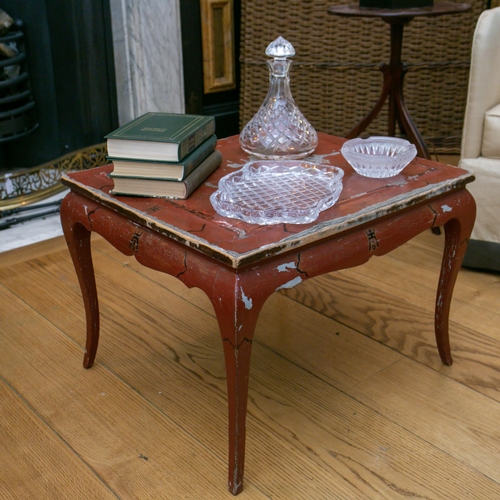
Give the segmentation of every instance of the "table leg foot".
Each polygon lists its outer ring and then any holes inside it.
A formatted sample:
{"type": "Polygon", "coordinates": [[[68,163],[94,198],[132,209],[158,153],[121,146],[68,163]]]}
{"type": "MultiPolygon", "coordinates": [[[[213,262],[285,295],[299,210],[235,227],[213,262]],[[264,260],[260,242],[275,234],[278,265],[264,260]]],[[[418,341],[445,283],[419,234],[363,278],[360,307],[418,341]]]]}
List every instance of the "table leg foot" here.
{"type": "Polygon", "coordinates": [[[449,316],[451,300],[458,273],[461,267],[475,219],[475,203],[471,195],[462,197],[462,213],[460,217],[449,220],[444,226],[445,234],[445,245],[437,293],[435,311],[435,331],[436,341],[441,360],[446,365],[451,366],[453,362],[451,354],[449,338],[449,316]]]}
{"type": "Polygon", "coordinates": [[[229,449],[228,472],[228,489],[235,496],[243,490],[244,461],[245,455],[246,420],[250,361],[252,342],[246,338],[237,346],[233,346],[228,339],[223,339],[227,375],[229,420],[229,449]]]}
{"type": "Polygon", "coordinates": [[[71,204],[71,193],[62,201],[60,214],[63,231],[76,272],[80,286],[86,314],[87,334],[85,352],[83,362],[84,368],[90,368],[94,362],[97,350],[99,338],[99,310],[97,293],[94,270],[92,261],[90,239],[91,233],[78,218],[79,214],[74,207],[78,204],[71,204]]]}

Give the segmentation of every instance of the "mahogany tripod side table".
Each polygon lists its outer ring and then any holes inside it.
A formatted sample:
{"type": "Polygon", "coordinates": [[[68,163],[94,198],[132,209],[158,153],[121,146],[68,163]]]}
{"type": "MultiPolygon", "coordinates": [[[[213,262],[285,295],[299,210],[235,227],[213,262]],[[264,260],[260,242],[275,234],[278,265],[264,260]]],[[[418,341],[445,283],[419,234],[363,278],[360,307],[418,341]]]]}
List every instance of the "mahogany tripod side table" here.
{"type": "Polygon", "coordinates": [[[419,158],[414,159],[398,176],[387,179],[371,179],[358,176],[339,153],[343,139],[320,133],[314,160],[344,169],[343,190],[336,204],[322,213],[314,223],[301,225],[285,224],[261,226],[219,216],[212,207],[209,199],[221,177],[250,160],[240,147],[237,135],[220,141],[217,147],[223,155],[223,164],[186,200],[112,196],[113,181],[109,176],[111,165],[63,175],[63,183],[71,189],[61,205],[61,222],[79,281],[86,312],[87,334],[83,365],[90,369],[95,359],[99,337],[99,308],[90,242],[91,232],[97,232],[122,253],[135,256],[139,263],[177,278],[189,287],[198,287],[206,293],[214,307],[222,339],[227,375],[229,432],[228,479],[230,493],[237,494],[243,487],[247,402],[252,342],[259,314],[267,298],[277,290],[293,287],[310,278],[365,263],[373,256],[386,254],[429,228],[445,226],[445,247],[437,291],[435,314],[435,335],[441,360],[448,365],[452,363],[448,331],[449,309],[455,282],[475,219],[475,202],[465,186],[475,178],[465,170],[419,158]]]}
{"type": "Polygon", "coordinates": [[[364,131],[380,112],[385,102],[389,97],[389,112],[388,135],[395,136],[396,121],[402,133],[406,134],[410,142],[415,144],[419,157],[430,158],[429,152],[421,135],[411,117],[403,97],[403,79],[407,70],[401,59],[404,26],[410,22],[413,18],[425,16],[432,17],[465,12],[471,9],[471,5],[446,1],[438,1],[433,6],[402,9],[385,9],[361,7],[357,4],[341,5],[336,5],[329,8],[327,12],[333,15],[352,17],[375,17],[380,18],[390,25],[390,62],[381,66],[381,70],[384,78],[381,93],[379,99],[373,108],[346,136],[349,139],[357,137],[364,131]]]}

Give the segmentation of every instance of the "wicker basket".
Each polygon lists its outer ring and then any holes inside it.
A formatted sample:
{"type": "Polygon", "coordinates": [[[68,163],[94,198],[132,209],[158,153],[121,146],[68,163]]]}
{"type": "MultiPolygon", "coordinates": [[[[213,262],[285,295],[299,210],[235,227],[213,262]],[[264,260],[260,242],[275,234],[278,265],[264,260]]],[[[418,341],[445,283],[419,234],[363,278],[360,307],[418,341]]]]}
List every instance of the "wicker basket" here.
{"type": "MultiPolygon", "coordinates": [[[[294,45],[296,52],[291,72],[291,86],[294,99],[305,116],[317,130],[343,136],[366,115],[378,99],[382,86],[383,76],[379,69],[380,65],[389,61],[390,27],[380,19],[338,17],[327,13],[327,9],[336,3],[348,3],[322,0],[242,0],[240,128],[244,126],[259,108],[268,90],[268,75],[265,52],[266,46],[280,34],[294,45]]],[[[468,83],[470,52],[473,32],[479,15],[486,7],[486,1],[474,0],[470,12],[431,18],[416,18],[405,28],[403,44],[403,60],[408,68],[404,85],[405,102],[431,153],[439,154],[459,154],[468,83]]],[[[387,135],[388,103],[363,135],[387,135]]]]}

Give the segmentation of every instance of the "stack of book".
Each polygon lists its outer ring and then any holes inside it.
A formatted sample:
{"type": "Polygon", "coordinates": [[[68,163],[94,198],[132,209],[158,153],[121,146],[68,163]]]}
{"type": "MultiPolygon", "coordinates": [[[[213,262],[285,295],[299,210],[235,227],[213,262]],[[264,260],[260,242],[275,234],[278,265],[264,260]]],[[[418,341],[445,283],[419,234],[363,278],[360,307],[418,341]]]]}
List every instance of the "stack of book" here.
{"type": "Polygon", "coordinates": [[[215,133],[215,117],[206,116],[152,112],[141,116],[122,126],[106,136],[107,141],[108,157],[113,162],[113,170],[110,175],[115,183],[111,194],[186,199],[222,162],[222,154],[215,149],[217,139],[215,133]]]}

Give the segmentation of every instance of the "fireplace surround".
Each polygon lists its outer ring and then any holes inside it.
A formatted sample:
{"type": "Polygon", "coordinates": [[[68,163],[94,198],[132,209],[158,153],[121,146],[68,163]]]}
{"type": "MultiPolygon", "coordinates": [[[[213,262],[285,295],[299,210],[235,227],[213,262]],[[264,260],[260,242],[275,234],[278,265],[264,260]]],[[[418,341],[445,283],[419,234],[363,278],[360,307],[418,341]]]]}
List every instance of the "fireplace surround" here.
{"type": "Polygon", "coordinates": [[[58,174],[60,165],[75,163],[60,160],[87,148],[93,156],[94,146],[102,146],[106,134],[118,126],[147,111],[184,112],[184,97],[179,0],[151,0],[145,3],[128,0],[69,0],[63,3],[56,0],[4,0],[2,7],[13,19],[22,19],[28,56],[27,62],[36,109],[37,129],[5,144],[0,144],[0,210],[42,199],[45,194],[50,195],[59,188],[58,174]],[[52,161],[54,165],[54,175],[47,176],[52,161]]]}

